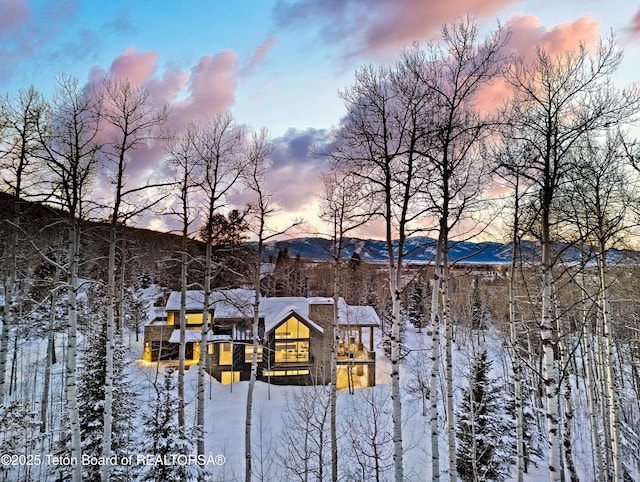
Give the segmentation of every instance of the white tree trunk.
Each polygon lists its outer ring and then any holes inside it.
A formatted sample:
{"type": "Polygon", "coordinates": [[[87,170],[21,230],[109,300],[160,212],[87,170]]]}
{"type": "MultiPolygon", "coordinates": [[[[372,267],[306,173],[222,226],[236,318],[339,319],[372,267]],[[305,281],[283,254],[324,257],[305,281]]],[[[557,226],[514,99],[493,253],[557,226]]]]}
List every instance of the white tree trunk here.
{"type": "MultiPolygon", "coordinates": [[[[251,363],[251,369],[247,397],[245,421],[245,457],[246,461],[245,470],[245,482],[251,482],[252,476],[252,417],[253,399],[256,381],[257,379],[259,339],[259,318],[260,290],[261,285],[260,274],[261,259],[262,255],[265,217],[265,212],[261,209],[260,226],[258,232],[258,238],[255,269],[253,282],[254,288],[253,318],[252,325],[252,345],[253,349],[251,363]]],[[[262,198],[260,202],[262,206],[262,198]]]]}
{"type": "Polygon", "coordinates": [[[334,292],[334,318],[332,326],[332,341],[331,364],[330,397],[330,428],[331,450],[331,478],[332,482],[337,482],[338,478],[338,454],[337,431],[337,372],[338,332],[338,326],[339,322],[338,315],[339,288],[340,272],[340,259],[341,255],[339,247],[341,242],[334,240],[334,258],[335,265],[333,294],[334,292]]]}
{"type": "MultiPolygon", "coordinates": [[[[246,460],[245,473],[245,482],[251,482],[252,476],[252,414],[254,390],[257,378],[258,360],[258,353],[259,345],[258,341],[259,333],[259,312],[260,290],[260,263],[258,262],[256,269],[255,289],[254,294],[255,296],[254,303],[252,329],[252,342],[253,350],[251,362],[251,368],[249,384],[247,394],[247,398],[245,422],[245,456],[246,460]]],[[[261,246],[258,255],[258,261],[260,260],[261,250],[261,246]]]]}
{"type": "Polygon", "coordinates": [[[432,481],[436,482],[440,481],[439,433],[438,418],[438,383],[440,363],[440,323],[439,314],[440,290],[442,274],[442,240],[440,235],[436,249],[436,253],[432,293],[431,310],[430,315],[431,319],[432,341],[430,385],[430,430],[432,469],[432,481]]]}
{"type": "Polygon", "coordinates": [[[11,304],[12,290],[10,282],[7,280],[4,284],[5,302],[3,310],[3,314],[2,323],[0,331],[0,406],[3,406],[5,401],[6,374],[7,368],[7,362],[9,347],[9,337],[12,313],[11,312],[11,304]]]}
{"type": "Polygon", "coordinates": [[[184,379],[185,367],[186,345],[186,335],[185,331],[186,319],[187,264],[187,235],[188,223],[186,216],[184,220],[182,246],[181,263],[181,296],[180,300],[179,327],[180,332],[179,347],[178,387],[178,424],[181,429],[185,429],[185,400],[184,379]]]}
{"type": "Polygon", "coordinates": [[[553,320],[552,289],[552,281],[549,238],[548,233],[548,223],[543,223],[543,231],[546,231],[547,237],[543,233],[542,252],[542,275],[543,279],[542,292],[542,318],[540,326],[540,332],[543,356],[543,379],[545,386],[546,411],[548,430],[548,451],[549,456],[548,465],[550,482],[561,482],[561,458],[560,449],[558,385],[557,369],[554,350],[555,344],[553,320]]]}
{"type": "MultiPolygon", "coordinates": [[[[573,458],[572,426],[573,422],[572,391],[570,375],[566,371],[563,375],[564,396],[563,441],[562,445],[564,449],[564,459],[566,462],[566,468],[571,482],[578,482],[578,479],[573,458]]],[[[563,321],[558,312],[557,307],[557,303],[555,303],[555,307],[558,337],[558,343],[559,365],[567,369],[569,362],[567,345],[565,338],[569,334],[565,331],[563,321]]]]}
{"type": "Polygon", "coordinates": [[[607,479],[612,469],[612,462],[613,458],[611,442],[610,401],[607,382],[606,353],[606,342],[604,338],[601,304],[601,292],[598,295],[598,312],[596,330],[596,347],[597,353],[596,374],[598,390],[600,394],[600,416],[602,420],[602,443],[605,472],[607,479]]]}
{"type": "Polygon", "coordinates": [[[72,482],[82,482],[81,449],[81,444],[79,418],[79,410],[77,392],[77,300],[79,255],[78,251],[79,239],[79,228],[77,219],[70,219],[68,254],[69,263],[68,286],[67,292],[68,300],[67,354],[66,365],[66,409],[71,431],[71,455],[76,464],[72,465],[72,482]]]}
{"type": "MultiPolygon", "coordinates": [[[[208,337],[210,318],[211,278],[211,265],[212,249],[210,238],[207,243],[205,254],[205,270],[203,302],[202,325],[201,329],[200,348],[197,378],[197,395],[196,424],[197,454],[204,457],[205,449],[204,443],[205,435],[205,373],[208,348],[208,337]]],[[[198,480],[203,480],[202,475],[200,475],[198,480]]]]}
{"type": "MultiPolygon", "coordinates": [[[[512,259],[509,274],[509,305],[510,339],[513,353],[512,356],[512,367],[513,373],[516,434],[516,453],[517,457],[516,470],[516,478],[517,482],[523,482],[525,466],[524,449],[524,427],[523,404],[522,381],[522,364],[520,358],[518,336],[516,313],[516,293],[515,274],[517,251],[517,235],[515,232],[516,227],[514,230],[514,236],[512,242],[512,259]]],[[[517,222],[517,213],[516,215],[516,224],[517,222]]]]}
{"type": "Polygon", "coordinates": [[[584,275],[583,278],[583,315],[582,319],[583,327],[584,355],[584,364],[590,424],[591,426],[592,452],[594,455],[594,471],[596,475],[596,480],[605,480],[606,471],[602,449],[598,419],[597,415],[599,410],[596,393],[596,382],[593,371],[593,367],[594,363],[592,341],[593,335],[591,328],[591,324],[587,317],[588,313],[587,300],[585,291],[584,275]]]}
{"type": "Polygon", "coordinates": [[[620,441],[619,400],[616,389],[615,358],[612,336],[612,329],[609,308],[608,290],[606,272],[606,253],[604,245],[601,245],[599,256],[599,274],[601,297],[600,295],[604,339],[606,346],[606,376],[607,390],[609,402],[609,417],[613,471],[613,479],[617,482],[621,482],[624,476],[620,451],[620,441]]]}
{"type": "Polygon", "coordinates": [[[12,230],[9,242],[9,254],[4,261],[7,263],[8,274],[4,283],[4,305],[2,321],[2,325],[0,331],[0,407],[4,405],[5,401],[7,361],[9,346],[9,337],[14,316],[13,312],[16,295],[16,279],[18,234],[16,230],[20,223],[20,213],[19,204],[20,188],[17,188],[16,197],[14,200],[14,217],[13,221],[16,226],[12,230]]]}
{"type": "Polygon", "coordinates": [[[55,347],[55,333],[54,329],[57,298],[56,292],[52,289],[51,294],[51,306],[49,316],[49,327],[47,341],[47,346],[46,361],[43,386],[41,398],[40,413],[40,433],[46,433],[47,429],[47,417],[50,391],[51,369],[55,347]]]}
{"type": "Polygon", "coordinates": [[[442,268],[442,309],[443,321],[445,329],[445,385],[446,393],[445,398],[447,429],[449,472],[450,481],[457,481],[456,445],[455,422],[455,416],[453,390],[453,360],[452,356],[453,332],[452,319],[450,315],[449,284],[448,253],[448,240],[445,235],[443,245],[442,268]]]}
{"type": "Polygon", "coordinates": [[[390,266],[390,291],[392,298],[392,321],[390,343],[391,341],[391,381],[392,385],[391,389],[392,407],[393,443],[394,481],[399,482],[403,481],[403,457],[402,434],[402,418],[400,386],[400,374],[399,370],[400,356],[400,339],[401,305],[400,292],[397,283],[398,274],[401,268],[397,265],[394,269],[390,266]]]}

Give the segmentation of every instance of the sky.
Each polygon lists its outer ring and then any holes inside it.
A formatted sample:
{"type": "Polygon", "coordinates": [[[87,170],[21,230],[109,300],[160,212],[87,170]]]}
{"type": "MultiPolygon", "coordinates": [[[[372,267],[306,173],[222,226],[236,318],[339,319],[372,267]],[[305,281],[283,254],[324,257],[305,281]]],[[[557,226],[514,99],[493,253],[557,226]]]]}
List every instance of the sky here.
{"type": "MultiPolygon", "coordinates": [[[[499,24],[512,28],[511,48],[524,55],[538,43],[556,53],[575,46],[580,40],[591,43],[613,31],[626,56],[615,80],[622,86],[640,80],[640,7],[626,0],[566,0],[562,1],[468,0],[238,0],[230,2],[207,0],[184,0],[177,2],[150,0],[0,0],[0,92],[12,93],[32,85],[48,96],[54,91],[56,74],[65,73],[85,82],[109,75],[126,77],[147,87],[158,101],[171,107],[175,125],[183,125],[230,109],[238,122],[252,129],[269,128],[276,147],[266,185],[281,208],[278,223],[301,216],[317,227],[317,207],[323,161],[309,155],[309,147],[324,140],[346,111],[337,92],[353,83],[355,69],[366,64],[393,63],[402,49],[415,41],[422,42],[438,38],[441,26],[471,12],[485,33],[499,24]]],[[[145,159],[147,172],[164,161],[159,159],[145,159]]],[[[149,226],[163,230],[165,221],[158,217],[149,226]]]]}

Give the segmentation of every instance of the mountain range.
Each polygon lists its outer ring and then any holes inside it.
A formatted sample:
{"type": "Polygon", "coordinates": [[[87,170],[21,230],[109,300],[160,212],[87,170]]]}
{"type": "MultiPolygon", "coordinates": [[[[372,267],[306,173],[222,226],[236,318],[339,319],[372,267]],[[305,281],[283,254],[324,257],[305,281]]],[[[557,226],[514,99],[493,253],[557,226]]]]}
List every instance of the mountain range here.
{"type": "MultiPolygon", "coordinates": [[[[451,263],[506,265],[511,263],[512,243],[457,241],[449,241],[449,258],[451,263]]],[[[289,257],[298,257],[308,260],[322,261],[330,259],[332,255],[332,241],[326,238],[312,237],[302,237],[293,239],[270,242],[264,247],[264,255],[275,260],[279,251],[286,251],[289,257]]],[[[385,241],[373,239],[346,238],[342,255],[343,258],[349,258],[355,255],[368,262],[387,262],[387,250],[385,241]]],[[[435,259],[435,239],[423,236],[416,236],[405,239],[405,262],[425,264],[433,263],[435,259]]],[[[634,262],[640,258],[640,251],[611,249],[608,254],[609,263],[634,262]]],[[[553,248],[566,262],[579,261],[580,255],[578,247],[557,242],[553,248]]],[[[521,245],[521,254],[524,259],[535,260],[539,258],[538,244],[533,241],[523,241],[521,245]]],[[[393,247],[398,247],[395,241],[393,247]]]]}

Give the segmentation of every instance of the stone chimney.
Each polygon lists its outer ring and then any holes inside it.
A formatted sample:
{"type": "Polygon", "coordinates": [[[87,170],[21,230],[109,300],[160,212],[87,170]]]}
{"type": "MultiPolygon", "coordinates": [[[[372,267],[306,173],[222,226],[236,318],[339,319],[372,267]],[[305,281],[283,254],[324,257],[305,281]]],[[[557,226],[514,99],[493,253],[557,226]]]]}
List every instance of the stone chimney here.
{"type": "Polygon", "coordinates": [[[309,299],[309,318],[323,328],[327,333],[332,331],[334,320],[334,300],[331,298],[316,297],[309,299]]]}
{"type": "Polygon", "coordinates": [[[312,379],[313,377],[315,383],[328,383],[330,380],[330,375],[334,314],[334,303],[332,298],[315,297],[309,299],[308,312],[308,317],[323,329],[323,333],[314,336],[312,331],[312,345],[311,349],[314,362],[312,379]]]}

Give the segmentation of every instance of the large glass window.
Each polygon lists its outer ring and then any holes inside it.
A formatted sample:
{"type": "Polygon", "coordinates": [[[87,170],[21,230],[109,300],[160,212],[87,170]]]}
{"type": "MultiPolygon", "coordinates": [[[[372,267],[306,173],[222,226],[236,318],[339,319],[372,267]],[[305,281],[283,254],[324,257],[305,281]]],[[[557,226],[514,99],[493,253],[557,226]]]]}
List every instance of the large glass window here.
{"type": "Polygon", "coordinates": [[[275,342],[275,363],[303,363],[309,361],[309,341],[288,341],[286,342],[275,342]]]}
{"type": "Polygon", "coordinates": [[[295,317],[291,317],[275,329],[275,363],[307,363],[309,360],[309,343],[310,329],[295,317]]]}
{"type": "Polygon", "coordinates": [[[276,328],[275,333],[275,339],[308,339],[310,334],[309,329],[306,325],[302,323],[295,317],[291,317],[286,321],[276,328]]]}
{"type": "Polygon", "coordinates": [[[232,356],[233,352],[231,343],[222,343],[218,345],[220,346],[219,356],[219,365],[232,365],[232,356]]]}
{"type": "MultiPolygon", "coordinates": [[[[252,363],[253,349],[253,345],[246,345],[245,348],[245,363],[252,363]]],[[[258,347],[257,357],[257,361],[258,363],[262,362],[263,348],[260,344],[258,347]]]]}

